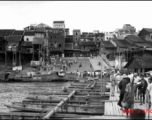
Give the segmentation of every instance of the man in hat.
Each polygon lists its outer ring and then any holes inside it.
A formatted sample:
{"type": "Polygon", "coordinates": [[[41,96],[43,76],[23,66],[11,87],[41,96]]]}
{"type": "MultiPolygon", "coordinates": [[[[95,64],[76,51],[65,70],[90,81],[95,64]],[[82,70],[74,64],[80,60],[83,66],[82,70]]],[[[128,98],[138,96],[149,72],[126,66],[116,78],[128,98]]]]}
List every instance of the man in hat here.
{"type": "Polygon", "coordinates": [[[140,105],[142,105],[142,102],[144,105],[145,101],[145,97],[146,91],[148,84],[144,78],[144,74],[141,74],[141,80],[139,80],[139,82],[137,84],[138,90],[138,94],[140,98],[140,105]],[[142,100],[143,97],[143,101],[142,100]]]}
{"type": "Polygon", "coordinates": [[[118,104],[121,108],[122,107],[121,102],[123,101],[124,97],[127,84],[130,83],[130,78],[129,77],[125,77],[120,81],[119,85],[120,93],[118,104]]]}

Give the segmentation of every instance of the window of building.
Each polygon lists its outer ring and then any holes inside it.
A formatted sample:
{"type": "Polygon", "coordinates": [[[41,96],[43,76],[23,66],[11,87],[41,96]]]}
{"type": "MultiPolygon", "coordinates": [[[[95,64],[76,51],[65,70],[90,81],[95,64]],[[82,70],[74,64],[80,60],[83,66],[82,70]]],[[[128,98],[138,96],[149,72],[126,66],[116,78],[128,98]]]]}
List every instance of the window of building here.
{"type": "Polygon", "coordinates": [[[61,44],[58,44],[58,47],[61,48],[61,44]]]}
{"type": "Polygon", "coordinates": [[[53,37],[56,38],[56,36],[53,37]]]}
{"type": "Polygon", "coordinates": [[[29,41],[29,38],[28,38],[25,40],[29,41]]]}
{"type": "Polygon", "coordinates": [[[77,41],[77,37],[75,40],[77,41]]]}
{"type": "Polygon", "coordinates": [[[77,36],[77,33],[76,34],[77,36]]]}

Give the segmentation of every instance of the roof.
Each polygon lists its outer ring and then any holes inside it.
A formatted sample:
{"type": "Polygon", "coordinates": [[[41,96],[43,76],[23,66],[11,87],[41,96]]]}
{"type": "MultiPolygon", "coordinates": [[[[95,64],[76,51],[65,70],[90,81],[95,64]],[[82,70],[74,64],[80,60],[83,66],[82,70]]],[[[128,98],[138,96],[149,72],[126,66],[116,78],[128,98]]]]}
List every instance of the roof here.
{"type": "Polygon", "coordinates": [[[115,40],[112,41],[115,42],[117,47],[123,48],[127,48],[127,46],[121,42],[119,42],[124,40],[119,40],[115,39],[115,40]]]}
{"type": "Polygon", "coordinates": [[[43,44],[44,42],[44,38],[36,38],[36,36],[33,40],[32,44],[43,44]]]}
{"type": "Polygon", "coordinates": [[[117,48],[109,41],[102,41],[102,45],[103,44],[105,48],[117,48]]]}
{"type": "Polygon", "coordinates": [[[24,31],[22,30],[15,30],[13,34],[14,35],[23,35],[24,33],[24,31]]]}
{"type": "Polygon", "coordinates": [[[80,29],[75,29],[72,31],[79,31],[80,33],[80,29]]]}
{"type": "Polygon", "coordinates": [[[152,57],[139,57],[141,58],[137,57],[139,58],[135,58],[127,63],[125,66],[125,68],[133,69],[136,68],[152,68],[152,64],[151,60],[152,62],[152,57]]]}
{"type": "Polygon", "coordinates": [[[142,28],[145,30],[150,33],[152,33],[152,28],[142,28]]]}
{"type": "Polygon", "coordinates": [[[64,21],[53,21],[53,23],[64,23],[64,21]]]}
{"type": "Polygon", "coordinates": [[[15,29],[1,29],[0,32],[0,36],[8,36],[13,34],[14,30],[15,29]]]}
{"type": "Polygon", "coordinates": [[[33,31],[25,31],[24,35],[30,36],[34,36],[35,34],[35,32],[33,31]]]}
{"type": "Polygon", "coordinates": [[[134,35],[129,35],[125,37],[127,38],[131,41],[135,43],[138,42],[136,43],[142,42],[146,42],[139,37],[134,35]]]}
{"type": "Polygon", "coordinates": [[[152,46],[151,44],[145,43],[133,43],[139,47],[143,47],[143,49],[145,45],[146,48],[151,48],[152,46]]]}
{"type": "Polygon", "coordinates": [[[144,28],[138,33],[138,37],[139,36],[143,34],[152,33],[152,28],[144,28]]]}
{"type": "Polygon", "coordinates": [[[35,28],[35,32],[40,32],[44,33],[45,32],[45,28],[35,28]]]}
{"type": "Polygon", "coordinates": [[[119,42],[120,43],[129,48],[133,48],[137,47],[137,46],[130,43],[126,40],[118,40],[119,42]]]}
{"type": "Polygon", "coordinates": [[[9,42],[20,42],[22,38],[22,35],[10,35],[7,40],[9,42]]]}
{"type": "Polygon", "coordinates": [[[24,46],[22,47],[28,46],[32,46],[32,42],[30,42],[22,41],[20,46],[24,46]]]}

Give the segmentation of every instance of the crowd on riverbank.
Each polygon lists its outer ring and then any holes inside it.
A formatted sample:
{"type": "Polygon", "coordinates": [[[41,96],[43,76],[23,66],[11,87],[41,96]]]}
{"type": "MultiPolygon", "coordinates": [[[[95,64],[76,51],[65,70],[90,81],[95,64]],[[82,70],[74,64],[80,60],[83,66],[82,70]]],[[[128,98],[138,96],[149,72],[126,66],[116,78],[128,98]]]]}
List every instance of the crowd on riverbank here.
{"type": "Polygon", "coordinates": [[[149,73],[141,74],[135,73],[131,71],[129,72],[125,71],[114,70],[116,71],[112,71],[110,76],[111,86],[111,95],[114,96],[115,92],[113,91],[120,93],[120,97],[118,103],[118,104],[121,108],[121,110],[126,109],[133,109],[134,107],[134,101],[136,100],[140,100],[140,105],[145,104],[147,102],[148,102],[150,106],[152,102],[152,77],[149,73]]]}

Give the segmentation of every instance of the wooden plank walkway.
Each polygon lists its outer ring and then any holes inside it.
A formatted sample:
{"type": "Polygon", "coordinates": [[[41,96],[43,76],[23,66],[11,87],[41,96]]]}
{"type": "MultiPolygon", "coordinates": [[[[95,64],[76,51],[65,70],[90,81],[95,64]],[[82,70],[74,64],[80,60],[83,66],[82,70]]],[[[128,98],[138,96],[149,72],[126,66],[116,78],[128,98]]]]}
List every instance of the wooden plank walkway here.
{"type": "MultiPolygon", "coordinates": [[[[117,116],[126,117],[126,114],[121,111],[119,106],[117,105],[119,98],[119,92],[118,94],[115,90],[115,95],[113,96],[110,95],[109,101],[105,101],[105,105],[104,116],[117,116]]],[[[145,110],[148,109],[148,103],[141,105],[140,106],[139,100],[136,100],[134,106],[134,108],[137,108],[145,110]]],[[[152,109],[150,114],[149,115],[151,119],[152,117],[152,109]]],[[[146,118],[148,118],[148,112],[146,112],[146,118]]]]}

